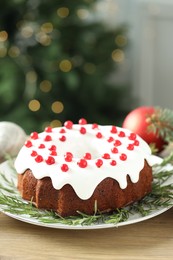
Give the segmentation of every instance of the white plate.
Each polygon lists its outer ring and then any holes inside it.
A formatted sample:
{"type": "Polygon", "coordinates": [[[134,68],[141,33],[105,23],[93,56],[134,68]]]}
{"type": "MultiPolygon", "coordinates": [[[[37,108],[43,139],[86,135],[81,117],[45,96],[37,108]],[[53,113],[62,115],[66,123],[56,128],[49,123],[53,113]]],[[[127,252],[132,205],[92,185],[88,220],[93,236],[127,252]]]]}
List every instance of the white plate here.
{"type": "MultiPolygon", "coordinates": [[[[161,207],[156,210],[153,210],[151,213],[144,217],[138,214],[134,214],[129,216],[128,220],[121,222],[117,224],[104,224],[106,223],[87,225],[70,225],[58,223],[45,223],[41,222],[38,220],[29,216],[25,215],[12,214],[6,211],[3,206],[0,205],[0,211],[9,216],[20,221],[35,225],[40,226],[59,229],[77,229],[81,230],[90,229],[97,229],[110,228],[123,226],[136,223],[147,220],[159,215],[164,212],[171,208],[171,206],[169,207],[161,207]]],[[[0,167],[0,174],[2,173],[9,179],[15,182],[16,184],[16,177],[17,175],[11,167],[8,161],[5,161],[7,162],[1,164],[0,167]]],[[[7,184],[1,180],[1,185],[5,185],[8,189],[9,188],[7,184]]],[[[173,175],[170,179],[169,177],[169,183],[173,183],[173,175]]],[[[5,192],[0,187],[0,192],[5,192]]],[[[159,160],[160,162],[160,157],[159,160]]]]}

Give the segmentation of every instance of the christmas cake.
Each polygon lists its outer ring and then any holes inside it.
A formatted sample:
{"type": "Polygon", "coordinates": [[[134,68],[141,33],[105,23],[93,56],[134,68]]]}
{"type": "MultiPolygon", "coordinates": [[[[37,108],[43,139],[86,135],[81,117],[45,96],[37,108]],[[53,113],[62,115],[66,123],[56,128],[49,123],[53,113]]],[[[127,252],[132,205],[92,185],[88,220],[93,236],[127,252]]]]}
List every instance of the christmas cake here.
{"type": "Polygon", "coordinates": [[[69,216],[76,215],[80,212],[91,214],[95,213],[96,209],[100,212],[108,212],[125,206],[139,200],[151,191],[152,179],[152,168],[151,151],[147,143],[137,135],[129,130],[114,126],[103,126],[96,124],[88,124],[85,119],[80,119],[78,125],[69,120],[61,127],[52,128],[48,127],[41,133],[33,132],[21,149],[15,161],[15,167],[18,174],[18,188],[23,199],[33,202],[37,208],[56,211],[60,216],[69,216]]]}

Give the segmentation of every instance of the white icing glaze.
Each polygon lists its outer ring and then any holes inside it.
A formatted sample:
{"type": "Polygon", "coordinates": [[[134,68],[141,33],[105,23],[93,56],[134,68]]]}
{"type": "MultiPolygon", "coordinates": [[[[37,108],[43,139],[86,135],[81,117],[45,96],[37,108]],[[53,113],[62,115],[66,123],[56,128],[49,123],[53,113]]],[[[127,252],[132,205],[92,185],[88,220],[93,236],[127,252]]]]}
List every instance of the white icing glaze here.
{"type": "Polygon", "coordinates": [[[65,127],[53,128],[51,132],[43,132],[38,135],[38,139],[30,138],[32,145],[31,147],[23,146],[18,155],[15,161],[15,166],[17,173],[22,174],[27,169],[31,169],[35,178],[40,179],[47,176],[51,178],[54,189],[61,189],[66,184],[70,184],[81,199],[88,199],[93,193],[97,185],[105,178],[110,177],[116,180],[122,189],[126,188],[127,184],[127,175],[129,175],[132,182],[135,183],[138,181],[140,172],[144,166],[144,160],[146,159],[150,165],[155,164],[151,159],[151,150],[147,143],[138,136],[135,137],[135,140],[130,140],[129,137],[131,133],[129,130],[116,127],[118,133],[111,133],[112,126],[99,126],[93,129],[93,124],[74,124],[71,130],[65,127]],[[55,161],[56,162],[50,165],[46,163],[46,161],[51,152],[49,149],[52,145],[56,146],[57,155],[52,155],[55,161]],[[78,164],[79,160],[84,157],[85,153],[90,153],[92,157],[91,159],[87,159],[87,167],[81,168],[78,164]],[[32,151],[36,151],[38,155],[42,155],[43,161],[38,163],[35,160],[37,156],[31,156],[32,151]],[[64,156],[67,152],[71,152],[73,154],[73,158],[71,162],[66,162],[64,156]],[[133,144],[136,139],[139,144],[133,146],[133,150],[126,149],[129,144],[133,144]],[[103,165],[99,167],[95,164],[99,158],[103,161],[103,165]],[[68,171],[64,172],[61,168],[64,163],[68,166],[68,171]],[[122,144],[119,146],[114,146],[115,140],[120,140],[122,144]],[[106,153],[110,154],[110,159],[105,159],[101,157],[106,153]],[[128,157],[126,160],[120,160],[121,153],[128,157]],[[110,152],[113,147],[118,148],[118,153],[110,152]],[[49,141],[43,141],[47,135],[53,139],[49,141]],[[85,128],[86,132],[85,134],[80,133],[81,127],[85,128]],[[102,138],[95,137],[98,132],[102,134],[102,138]],[[125,134],[124,138],[119,136],[122,130],[125,134]],[[39,144],[44,144],[46,148],[39,148],[39,144]],[[111,165],[112,160],[116,160],[116,165],[111,165]],[[65,133],[60,133],[61,129],[65,129],[65,133]],[[63,136],[67,140],[58,140],[63,136]],[[108,140],[111,136],[114,140],[110,142],[108,140]]]}

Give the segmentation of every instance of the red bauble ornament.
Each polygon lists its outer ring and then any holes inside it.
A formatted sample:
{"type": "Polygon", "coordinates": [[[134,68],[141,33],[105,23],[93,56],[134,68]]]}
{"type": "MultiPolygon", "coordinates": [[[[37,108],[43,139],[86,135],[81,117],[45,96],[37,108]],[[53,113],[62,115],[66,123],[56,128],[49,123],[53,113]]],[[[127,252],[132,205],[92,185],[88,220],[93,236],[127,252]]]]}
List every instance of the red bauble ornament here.
{"type": "Polygon", "coordinates": [[[147,121],[147,117],[155,113],[155,108],[151,106],[142,106],[133,110],[126,116],[122,125],[122,127],[128,129],[137,134],[142,138],[149,144],[153,143],[159,152],[162,150],[165,144],[165,143],[162,137],[159,136],[158,133],[156,133],[149,131],[149,122],[147,121]]]}

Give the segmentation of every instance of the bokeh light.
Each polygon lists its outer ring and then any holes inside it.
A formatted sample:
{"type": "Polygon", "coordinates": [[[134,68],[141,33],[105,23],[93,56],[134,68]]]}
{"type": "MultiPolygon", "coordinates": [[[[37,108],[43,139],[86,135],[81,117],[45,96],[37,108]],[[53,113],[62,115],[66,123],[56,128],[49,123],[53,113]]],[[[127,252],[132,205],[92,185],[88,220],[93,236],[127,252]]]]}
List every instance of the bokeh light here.
{"type": "Polygon", "coordinates": [[[17,46],[13,46],[9,49],[8,54],[11,58],[15,58],[19,56],[20,55],[20,51],[18,47],[17,46]]]}
{"type": "Polygon", "coordinates": [[[58,113],[57,114],[62,112],[64,108],[64,107],[63,103],[59,101],[56,101],[52,103],[51,108],[54,113],[58,113]]]}
{"type": "Polygon", "coordinates": [[[66,59],[62,60],[59,64],[59,69],[64,72],[69,72],[72,68],[72,64],[70,60],[66,59]]]}
{"type": "Polygon", "coordinates": [[[123,62],[124,60],[124,52],[120,49],[115,49],[112,53],[112,59],[116,62],[123,62]]]}
{"type": "Polygon", "coordinates": [[[41,28],[41,32],[42,31],[46,33],[51,33],[53,30],[53,24],[49,22],[42,24],[41,28]]]}
{"type": "Polygon", "coordinates": [[[52,83],[51,82],[47,80],[43,80],[40,84],[39,86],[41,91],[47,93],[51,91],[52,87],[52,83]]]}
{"type": "Polygon", "coordinates": [[[77,15],[80,19],[84,19],[88,18],[89,14],[88,10],[84,9],[78,9],[77,11],[77,15]]]}
{"type": "Polygon", "coordinates": [[[37,79],[37,75],[35,71],[30,71],[26,73],[26,77],[27,81],[31,83],[35,83],[37,79]]]}
{"type": "Polygon", "coordinates": [[[61,18],[66,18],[69,14],[69,9],[66,7],[62,7],[57,10],[57,15],[61,18]]]}
{"type": "Polygon", "coordinates": [[[5,42],[8,38],[8,33],[4,30],[2,31],[0,31],[0,42],[5,42]]]}
{"type": "Polygon", "coordinates": [[[30,38],[33,34],[34,32],[32,27],[28,25],[29,26],[25,26],[21,29],[21,33],[24,38],[30,38]]]}
{"type": "Polygon", "coordinates": [[[115,39],[115,43],[120,47],[124,47],[127,43],[127,37],[123,35],[117,35],[115,39]]]}
{"type": "Polygon", "coordinates": [[[62,122],[59,120],[54,120],[52,121],[51,121],[50,125],[52,128],[57,127],[61,127],[62,126],[62,122]]]}
{"type": "Polygon", "coordinates": [[[41,106],[39,101],[35,99],[34,99],[30,101],[28,105],[29,109],[34,112],[38,111],[39,110],[41,106]]]}
{"type": "Polygon", "coordinates": [[[51,44],[51,37],[44,32],[40,31],[42,32],[37,33],[36,36],[36,40],[41,44],[45,46],[47,46],[51,44]]]}

